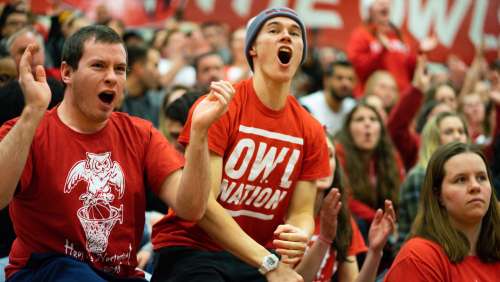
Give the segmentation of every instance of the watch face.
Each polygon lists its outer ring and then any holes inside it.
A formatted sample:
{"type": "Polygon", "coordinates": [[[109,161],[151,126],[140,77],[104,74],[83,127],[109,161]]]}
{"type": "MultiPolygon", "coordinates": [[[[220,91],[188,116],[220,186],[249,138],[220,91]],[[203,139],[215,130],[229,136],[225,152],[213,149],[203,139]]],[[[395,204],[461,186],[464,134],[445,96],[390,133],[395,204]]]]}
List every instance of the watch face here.
{"type": "Polygon", "coordinates": [[[275,266],[278,262],[274,256],[269,256],[265,258],[266,260],[266,265],[269,265],[271,267],[275,266]]]}
{"type": "Polygon", "coordinates": [[[265,257],[264,258],[261,267],[258,269],[260,273],[264,275],[268,272],[273,270],[277,268],[279,263],[279,259],[276,255],[272,254],[265,257]]]}

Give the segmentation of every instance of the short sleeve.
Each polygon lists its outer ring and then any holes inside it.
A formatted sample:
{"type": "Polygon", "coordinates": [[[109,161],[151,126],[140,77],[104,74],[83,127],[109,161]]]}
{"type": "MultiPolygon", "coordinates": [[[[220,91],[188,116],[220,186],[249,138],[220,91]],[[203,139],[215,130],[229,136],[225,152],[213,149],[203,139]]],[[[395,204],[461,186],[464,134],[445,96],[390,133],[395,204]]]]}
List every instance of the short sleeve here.
{"type": "Polygon", "coordinates": [[[446,256],[439,246],[427,240],[420,238],[413,238],[405,244],[399,253],[388,272],[385,278],[384,282],[401,281],[409,282],[440,281],[445,281],[447,276],[447,271],[450,264],[446,256]]]}
{"type": "MultiPolygon", "coordinates": [[[[230,108],[226,114],[225,114],[210,126],[208,133],[208,145],[210,150],[214,152],[220,156],[223,156],[225,151],[228,144],[229,128],[228,129],[229,121],[229,113],[233,104],[230,104],[230,108]]],[[[206,96],[201,96],[195,103],[191,108],[189,112],[188,118],[184,127],[180,135],[178,140],[181,144],[185,145],[189,144],[190,135],[193,111],[206,96]]]]}
{"type": "Polygon", "coordinates": [[[354,256],[360,253],[367,252],[368,249],[365,243],[363,236],[360,231],[358,226],[353,218],[351,216],[350,221],[352,230],[352,234],[351,241],[348,251],[348,255],[350,256],[354,256]]]}
{"type": "MultiPolygon", "coordinates": [[[[30,148],[25,166],[20,178],[16,192],[16,194],[20,193],[26,190],[30,183],[31,183],[32,173],[33,162],[32,161],[33,157],[32,156],[32,151],[30,148]]],[[[14,126],[16,123],[18,119],[17,118],[6,122],[0,127],[0,140],[3,140],[14,126]]]]}
{"type": "Polygon", "coordinates": [[[304,139],[306,140],[305,145],[303,164],[302,171],[299,179],[308,181],[317,179],[328,176],[330,172],[329,163],[328,148],[326,142],[326,137],[323,129],[319,123],[315,119],[311,127],[304,139]]]}
{"type": "Polygon", "coordinates": [[[154,193],[158,195],[162,185],[168,176],[175,171],[182,168],[184,164],[184,158],[165,138],[158,130],[151,126],[150,135],[150,141],[147,145],[145,157],[145,172],[148,185],[154,193]]]}

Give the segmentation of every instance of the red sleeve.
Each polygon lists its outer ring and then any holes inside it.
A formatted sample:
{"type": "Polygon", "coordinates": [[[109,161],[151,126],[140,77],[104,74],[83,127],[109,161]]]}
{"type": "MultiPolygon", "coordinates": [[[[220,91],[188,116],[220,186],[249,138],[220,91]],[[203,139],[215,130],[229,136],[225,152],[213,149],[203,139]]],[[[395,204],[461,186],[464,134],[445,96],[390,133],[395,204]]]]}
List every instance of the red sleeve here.
{"type": "Polygon", "coordinates": [[[449,265],[451,264],[439,245],[427,240],[420,238],[413,238],[405,244],[397,256],[386,276],[384,282],[401,281],[410,282],[425,281],[447,281],[449,265]]]}
{"type": "Polygon", "coordinates": [[[381,68],[381,61],[386,51],[385,48],[381,47],[379,52],[372,52],[370,45],[370,41],[377,41],[371,35],[365,26],[357,28],[353,33],[350,38],[346,48],[348,57],[352,63],[355,69],[359,79],[362,85],[374,71],[381,68]]]}
{"type": "Polygon", "coordinates": [[[315,180],[323,177],[327,177],[330,173],[329,163],[328,148],[326,142],[326,137],[324,131],[322,127],[317,121],[310,118],[312,124],[311,129],[312,130],[308,132],[308,136],[305,136],[306,144],[303,158],[303,162],[302,171],[299,180],[315,180]]]}
{"type": "MultiPolygon", "coordinates": [[[[397,151],[394,151],[395,157],[395,159],[396,163],[400,178],[400,181],[402,182],[404,181],[406,176],[406,172],[403,161],[400,155],[397,151]]],[[[399,190],[399,187],[398,188],[399,190]]]]}
{"type": "MultiPolygon", "coordinates": [[[[30,149],[25,166],[20,178],[16,192],[16,194],[21,192],[25,190],[29,185],[31,182],[33,162],[32,161],[32,150],[30,149]]],[[[0,140],[4,140],[2,139],[7,135],[17,122],[18,118],[15,118],[4,123],[0,128],[0,140]]]]}
{"type": "Polygon", "coordinates": [[[153,192],[158,195],[163,184],[168,175],[182,167],[184,163],[183,157],[165,138],[160,132],[151,125],[150,137],[150,141],[146,149],[145,162],[146,179],[153,192]]]}
{"type": "Polygon", "coordinates": [[[404,39],[409,49],[409,53],[407,59],[407,69],[409,77],[408,76],[408,81],[412,81],[417,62],[417,52],[420,49],[419,42],[414,40],[409,36],[404,36],[404,39]]]}
{"type": "MultiPolygon", "coordinates": [[[[234,103],[229,104],[229,110],[217,121],[210,126],[208,133],[208,145],[210,150],[221,156],[223,156],[224,153],[228,144],[229,129],[227,125],[229,124],[229,113],[234,107],[234,103]]],[[[185,145],[189,144],[190,134],[192,119],[192,115],[194,110],[199,104],[206,96],[201,96],[195,103],[191,108],[189,112],[188,118],[180,135],[178,140],[181,144],[185,145]]]]}
{"type": "Polygon", "coordinates": [[[419,136],[414,132],[410,130],[411,123],[419,110],[423,101],[423,95],[421,91],[412,86],[405,90],[405,93],[393,109],[390,114],[387,125],[390,136],[401,156],[406,170],[410,169],[415,165],[418,156],[419,142],[419,136]]]}
{"type": "Polygon", "coordinates": [[[350,256],[354,256],[360,253],[367,252],[368,249],[366,245],[363,237],[355,220],[351,217],[350,220],[351,224],[352,232],[351,242],[348,251],[348,255],[350,256]]]}
{"type": "Polygon", "coordinates": [[[484,152],[486,156],[490,161],[493,159],[494,155],[494,147],[497,142],[498,138],[498,136],[500,133],[500,105],[496,104],[498,105],[495,105],[495,115],[494,128],[492,132],[492,139],[490,143],[484,148],[484,152]]]}
{"type": "Polygon", "coordinates": [[[373,221],[376,211],[376,210],[367,205],[360,201],[352,198],[351,196],[348,201],[349,208],[351,211],[353,215],[371,223],[373,221]]]}

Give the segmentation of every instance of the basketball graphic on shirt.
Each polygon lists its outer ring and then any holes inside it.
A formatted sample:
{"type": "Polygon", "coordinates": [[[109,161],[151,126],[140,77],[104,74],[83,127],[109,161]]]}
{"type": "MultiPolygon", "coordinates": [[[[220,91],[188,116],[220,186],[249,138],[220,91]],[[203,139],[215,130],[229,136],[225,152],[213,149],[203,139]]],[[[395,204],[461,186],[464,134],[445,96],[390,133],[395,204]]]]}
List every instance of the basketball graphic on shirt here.
{"type": "Polygon", "coordinates": [[[89,213],[89,207],[83,207],[78,210],[77,215],[84,230],[87,240],[87,249],[89,252],[99,254],[105,252],[108,242],[108,238],[111,231],[115,224],[119,221],[121,225],[123,221],[123,205],[121,205],[119,209],[110,205],[110,214],[108,218],[102,218],[102,219],[90,217],[91,213],[89,213]]]}
{"type": "Polygon", "coordinates": [[[93,204],[88,206],[87,209],[88,218],[94,220],[106,219],[110,217],[111,213],[111,207],[108,202],[101,201],[97,201],[97,202],[93,204]]]}
{"type": "Polygon", "coordinates": [[[87,241],[86,247],[89,252],[97,254],[104,253],[107,247],[109,235],[114,226],[118,222],[123,223],[123,205],[116,207],[111,204],[117,196],[120,200],[123,196],[125,188],[125,180],[123,171],[117,161],[111,161],[111,152],[96,154],[86,152],[86,159],[76,162],[68,173],[64,189],[64,193],[71,193],[80,181],[85,181],[87,185],[85,193],[81,194],[80,198],[83,202],[83,206],[77,212],[77,216],[84,230],[87,241]]]}

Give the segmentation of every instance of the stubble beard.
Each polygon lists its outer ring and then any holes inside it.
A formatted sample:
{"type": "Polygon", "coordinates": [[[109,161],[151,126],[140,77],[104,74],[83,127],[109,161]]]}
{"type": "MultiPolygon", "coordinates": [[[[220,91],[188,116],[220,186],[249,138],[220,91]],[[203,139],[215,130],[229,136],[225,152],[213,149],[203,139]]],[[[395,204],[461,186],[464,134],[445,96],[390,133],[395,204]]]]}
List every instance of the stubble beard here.
{"type": "Polygon", "coordinates": [[[328,92],[330,96],[330,97],[339,102],[343,101],[344,99],[348,97],[352,97],[352,93],[348,93],[347,95],[341,95],[336,91],[334,89],[330,88],[329,90],[328,88],[328,92]]]}

